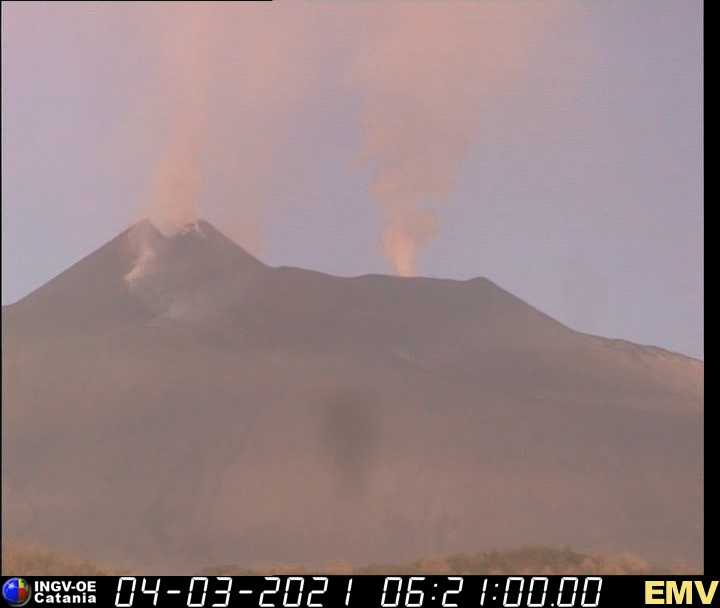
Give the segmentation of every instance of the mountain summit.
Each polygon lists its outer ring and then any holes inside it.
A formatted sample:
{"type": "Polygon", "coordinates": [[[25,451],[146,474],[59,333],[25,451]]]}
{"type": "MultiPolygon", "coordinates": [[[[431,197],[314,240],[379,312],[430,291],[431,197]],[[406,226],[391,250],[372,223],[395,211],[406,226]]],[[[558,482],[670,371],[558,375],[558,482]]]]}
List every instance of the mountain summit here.
{"type": "Polygon", "coordinates": [[[141,322],[170,311],[213,283],[253,272],[263,267],[261,263],[207,222],[201,220],[188,225],[172,237],[164,235],[148,219],[139,222],[13,306],[9,310],[32,310],[33,323],[39,322],[43,328],[53,331],[95,331],[96,325],[141,322]]]}
{"type": "Polygon", "coordinates": [[[702,447],[702,363],[659,349],[582,334],[567,328],[484,278],[465,281],[379,276],[340,278],[302,269],[267,267],[202,219],[169,237],[146,221],[138,223],[19,302],[3,309],[3,533],[99,559],[196,569],[204,565],[231,562],[393,561],[434,554],[542,543],[596,550],[631,551],[660,563],[701,561],[702,447]]]}

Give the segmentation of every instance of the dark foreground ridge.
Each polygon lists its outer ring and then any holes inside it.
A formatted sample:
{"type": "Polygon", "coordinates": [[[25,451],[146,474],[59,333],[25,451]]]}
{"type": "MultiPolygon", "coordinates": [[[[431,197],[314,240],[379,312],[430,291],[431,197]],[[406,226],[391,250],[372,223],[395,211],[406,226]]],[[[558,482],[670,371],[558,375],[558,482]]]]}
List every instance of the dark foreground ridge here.
{"type": "MultiPolygon", "coordinates": [[[[323,574],[328,575],[405,575],[428,574],[453,575],[542,574],[546,575],[601,574],[692,574],[694,569],[683,564],[665,565],[651,564],[635,556],[625,554],[613,555],[591,555],[568,549],[537,546],[512,550],[428,557],[404,564],[373,564],[359,567],[343,562],[333,562],[310,567],[294,564],[267,564],[248,567],[237,565],[211,566],[193,574],[200,576],[250,576],[323,574]]],[[[3,576],[104,576],[139,575],[144,573],[129,566],[102,566],[70,556],[38,548],[18,546],[12,543],[3,543],[3,576]]]]}

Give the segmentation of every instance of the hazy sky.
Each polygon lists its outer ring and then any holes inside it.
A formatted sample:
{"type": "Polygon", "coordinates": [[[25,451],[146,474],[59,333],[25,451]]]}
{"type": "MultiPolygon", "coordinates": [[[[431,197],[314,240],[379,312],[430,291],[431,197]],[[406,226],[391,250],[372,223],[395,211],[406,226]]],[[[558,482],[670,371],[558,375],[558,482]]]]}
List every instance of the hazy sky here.
{"type": "Polygon", "coordinates": [[[2,302],[15,302],[146,214],[162,220],[199,212],[270,265],[295,265],[341,275],[387,272],[457,278],[485,276],[574,329],[661,346],[702,357],[702,2],[689,0],[510,1],[278,1],[221,5],[2,3],[2,302]]]}

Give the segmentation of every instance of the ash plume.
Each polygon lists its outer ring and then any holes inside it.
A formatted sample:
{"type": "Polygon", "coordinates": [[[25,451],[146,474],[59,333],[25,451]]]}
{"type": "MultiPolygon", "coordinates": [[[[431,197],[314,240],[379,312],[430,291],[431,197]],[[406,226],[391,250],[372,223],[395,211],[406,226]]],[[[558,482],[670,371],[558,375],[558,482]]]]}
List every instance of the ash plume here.
{"type": "Polygon", "coordinates": [[[203,156],[207,155],[208,107],[210,51],[210,34],[214,28],[209,8],[198,3],[174,5],[173,10],[155,14],[155,18],[163,28],[160,35],[161,51],[160,60],[165,89],[169,104],[160,156],[153,169],[149,215],[154,224],[165,234],[173,234],[199,218],[198,204],[204,175],[203,156]]]}
{"type": "Polygon", "coordinates": [[[310,26],[301,18],[304,7],[202,2],[151,4],[142,23],[142,44],[155,51],[154,67],[158,82],[139,93],[148,103],[143,126],[149,128],[150,140],[157,151],[155,161],[150,168],[148,196],[143,212],[166,235],[174,234],[213,207],[230,235],[254,253],[262,249],[265,210],[271,202],[279,155],[294,116],[293,110],[306,86],[305,66],[312,65],[307,56],[314,47],[305,31],[310,26]]]}
{"type": "Polygon", "coordinates": [[[484,3],[400,3],[387,6],[372,15],[372,45],[358,50],[351,72],[351,80],[361,89],[362,113],[363,155],[375,170],[370,192],[382,208],[384,223],[382,243],[384,254],[398,275],[415,275],[418,254],[439,232],[436,208],[449,200],[471,143],[481,135],[483,113],[491,103],[497,103],[512,92],[512,87],[547,19],[555,10],[552,4],[483,2],[484,3]]]}
{"type": "Polygon", "coordinates": [[[203,215],[223,226],[229,235],[257,255],[264,244],[265,221],[291,202],[292,181],[302,170],[303,146],[293,145],[292,134],[312,100],[315,105],[319,80],[332,81],[332,92],[358,104],[359,114],[348,117],[361,123],[358,150],[373,172],[368,194],[381,206],[382,227],[378,245],[398,275],[415,275],[418,255],[439,234],[441,207],[450,201],[471,145],[480,144],[491,104],[502,104],[515,94],[528,59],[543,36],[553,35],[552,18],[569,11],[557,2],[447,2],[332,5],[328,3],[221,3],[189,2],[91,5],[74,3],[55,16],[86,32],[112,31],[107,40],[88,35],[87,53],[102,49],[108,59],[124,56],[129,45],[142,60],[120,64],[126,113],[118,122],[122,137],[113,142],[113,155],[120,154],[117,172],[127,172],[126,162],[139,165],[144,199],[139,216],[148,217],[167,236],[203,215]]]}

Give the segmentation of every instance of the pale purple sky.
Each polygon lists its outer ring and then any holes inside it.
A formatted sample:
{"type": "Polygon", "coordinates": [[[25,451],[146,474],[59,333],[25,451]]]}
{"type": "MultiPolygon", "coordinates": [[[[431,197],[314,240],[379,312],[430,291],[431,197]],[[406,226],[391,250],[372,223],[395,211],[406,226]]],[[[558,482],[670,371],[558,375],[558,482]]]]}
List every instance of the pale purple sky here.
{"type": "Polygon", "coordinates": [[[574,329],[660,346],[702,358],[702,2],[687,0],[517,2],[513,13],[494,2],[407,2],[389,3],[312,1],[220,4],[198,25],[173,4],[9,3],[2,4],[2,303],[16,301],[104,243],[147,212],[159,161],[172,145],[173,120],[185,121],[188,95],[203,108],[188,110],[203,136],[196,203],[200,213],[271,265],[296,265],[343,276],[393,271],[383,254],[383,232],[399,212],[435,211],[438,233],[418,250],[417,274],[453,278],[485,276],[574,329]],[[449,158],[453,160],[426,184],[422,177],[449,158]]]}

